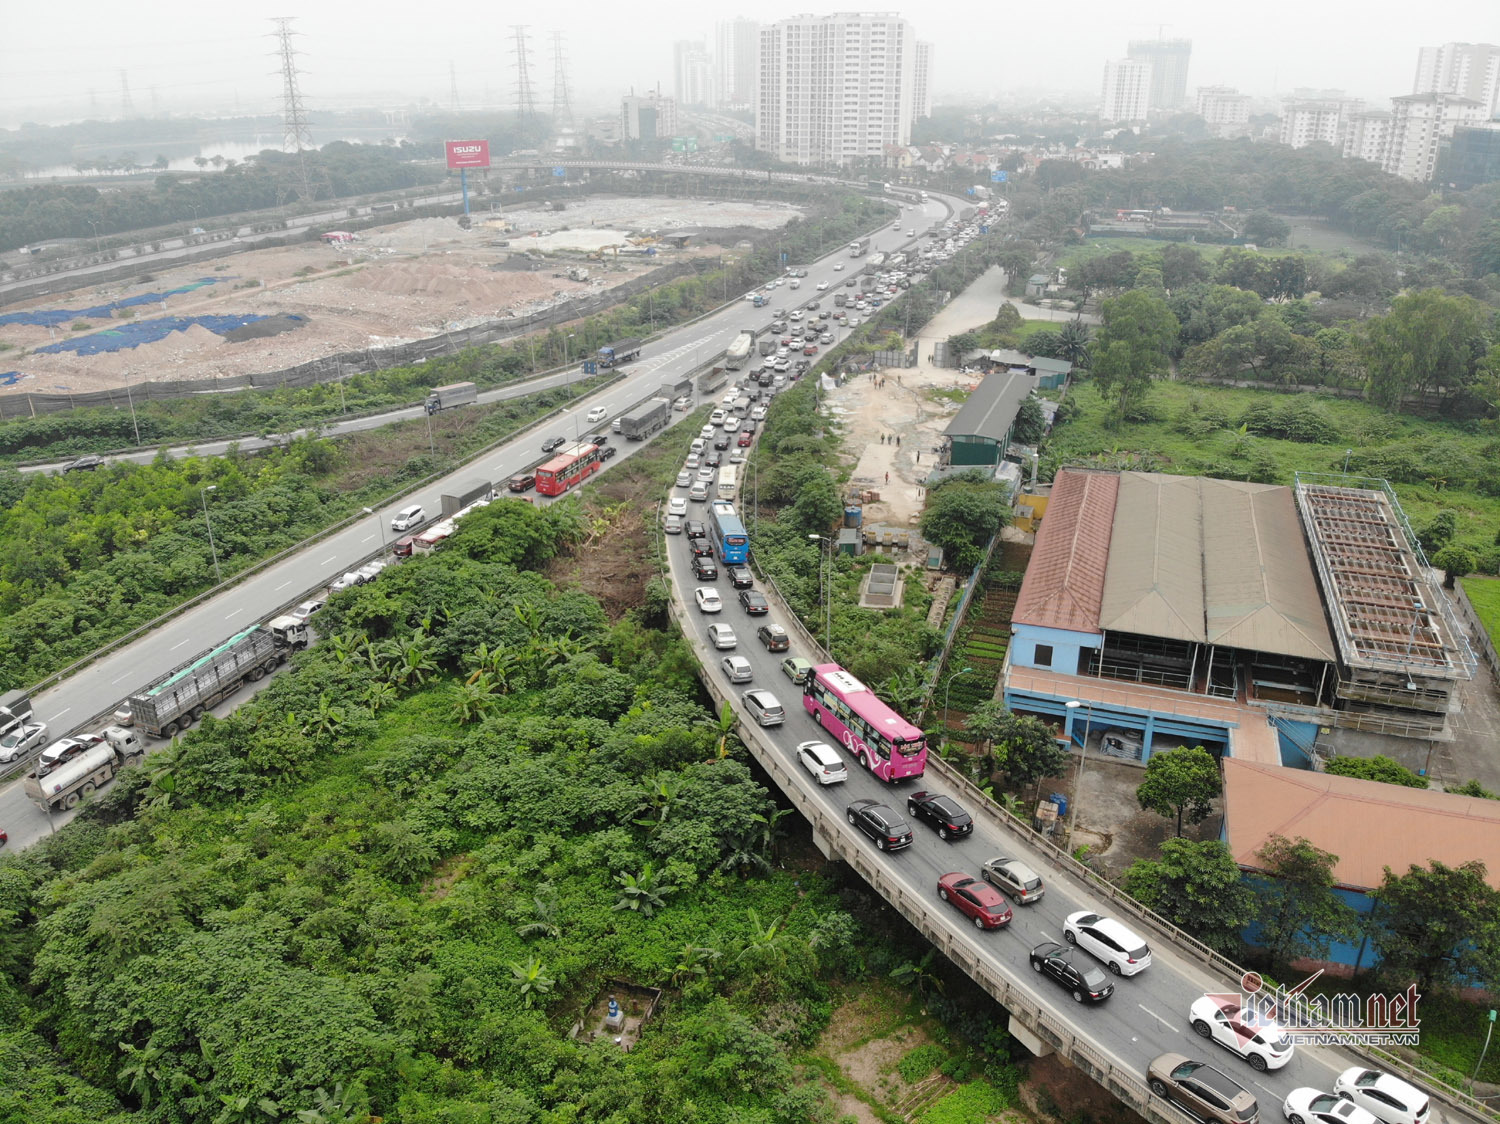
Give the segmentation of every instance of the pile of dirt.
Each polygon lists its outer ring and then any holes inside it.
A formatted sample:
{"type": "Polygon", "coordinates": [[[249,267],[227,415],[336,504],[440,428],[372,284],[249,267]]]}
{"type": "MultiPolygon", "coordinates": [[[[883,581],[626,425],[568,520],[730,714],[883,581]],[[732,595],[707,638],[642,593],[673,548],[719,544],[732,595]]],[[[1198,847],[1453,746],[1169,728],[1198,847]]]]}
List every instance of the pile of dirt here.
{"type": "Polygon", "coordinates": [[[280,315],[269,316],[262,320],[247,324],[224,333],[222,338],[229,343],[236,343],[267,338],[286,332],[298,330],[308,325],[308,320],[302,316],[280,315]]]}

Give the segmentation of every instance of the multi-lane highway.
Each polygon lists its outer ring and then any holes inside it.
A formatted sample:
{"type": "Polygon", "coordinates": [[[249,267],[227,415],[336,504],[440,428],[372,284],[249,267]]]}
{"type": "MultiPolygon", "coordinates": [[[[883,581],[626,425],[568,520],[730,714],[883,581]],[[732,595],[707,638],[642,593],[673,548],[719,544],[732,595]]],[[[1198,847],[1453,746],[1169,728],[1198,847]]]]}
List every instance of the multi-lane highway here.
{"type": "MultiPolygon", "coordinates": [[[[35,698],[37,715],[57,738],[113,708],[131,692],[200,651],[302,599],[386,544],[393,512],[409,503],[421,503],[430,514],[440,510],[440,496],[478,478],[500,482],[543,459],[539,443],[548,436],[584,437],[600,428],[585,421],[588,410],[602,405],[613,418],[668,381],[687,377],[721,353],[743,327],[764,328],[770,321],[770,308],[756,308],[739,298],[718,311],[650,342],[620,381],[564,410],[554,419],[477,459],[467,466],[257,572],[137,640],[105,656],[35,698]]],[[[28,802],[18,780],[0,789],[0,827],[8,831],[13,845],[23,846],[51,830],[44,812],[28,802]]],[[[842,247],[817,262],[804,264],[809,273],[799,290],[777,289],[770,305],[790,309],[818,297],[817,282],[839,283],[854,264],[842,247]]],[[[917,210],[903,212],[901,230],[889,225],[872,237],[871,250],[892,251],[908,243],[905,229],[925,229],[943,221],[954,204],[934,198],[917,210]]],[[[621,459],[641,447],[616,436],[621,459]]],[[[684,415],[673,412],[674,423],[684,415]]]]}
{"type": "MultiPolygon", "coordinates": [[[[773,606],[768,617],[745,614],[721,566],[716,581],[699,581],[691,569],[689,541],[685,535],[666,538],[678,617],[713,689],[736,705],[745,742],[812,823],[825,845],[877,873],[871,882],[910,917],[914,909],[923,914],[922,930],[936,936],[956,962],[970,961],[999,976],[1034,1006],[1068,1029],[1136,1085],[1144,1105],[1175,1113],[1144,1093],[1146,1067],[1156,1056],[1173,1051],[1213,1064],[1257,1097],[1263,1124],[1279,1121],[1282,1101],[1292,1089],[1306,1085],[1330,1092],[1340,1071],[1363,1062],[1344,1049],[1299,1046],[1285,1068],[1260,1074],[1246,1061],[1193,1033],[1187,1011],[1194,1000],[1206,993],[1239,993],[1239,982],[1214,974],[1207,965],[1163,939],[1152,939],[1153,964],[1129,979],[1108,976],[1115,993],[1099,1005],[1077,1005],[1066,990],[1029,968],[1028,952],[1042,941],[1063,942],[1063,924],[1068,915],[1085,909],[1112,915],[1151,938],[1151,929],[1102,899],[1099,893],[993,815],[980,815],[978,804],[969,804],[976,823],[971,837],[943,842],[930,827],[906,815],[915,836],[911,848],[884,854],[846,822],[847,805],[858,798],[877,798],[905,816],[907,794],[922,788],[959,796],[957,782],[944,783],[941,764],[930,760],[928,774],[919,781],[888,785],[862,769],[844,752],[850,775],[844,783],[820,786],[798,762],[795,745],[806,740],[836,741],[802,707],[802,692],[780,669],[786,656],[800,656],[817,663],[826,660],[771,590],[763,590],[773,606]],[[1019,857],[1042,874],[1046,896],[1028,907],[1012,901],[1014,920],[1004,929],[982,932],[936,894],[938,877],[953,870],[979,877],[983,861],[997,856],[1019,857]],[[759,727],[739,700],[752,687],[771,691],[787,712],[784,726],[759,727]],[[769,622],[784,624],[792,638],[790,651],[771,653],[756,639],[757,626],[769,622]],[[753,667],[753,681],[732,685],[719,665],[723,655],[743,656],[753,667]],[[715,649],[706,638],[710,624],[730,624],[739,640],[732,652],[715,649]],[[719,613],[700,613],[692,592],[699,586],[717,587],[724,607],[719,613]]],[[[702,518],[701,505],[689,504],[689,518],[702,518]]],[[[1464,1118],[1435,1106],[1436,1117],[1464,1118]]],[[[1074,951],[1081,963],[1095,963],[1080,951],[1074,951]]]]}

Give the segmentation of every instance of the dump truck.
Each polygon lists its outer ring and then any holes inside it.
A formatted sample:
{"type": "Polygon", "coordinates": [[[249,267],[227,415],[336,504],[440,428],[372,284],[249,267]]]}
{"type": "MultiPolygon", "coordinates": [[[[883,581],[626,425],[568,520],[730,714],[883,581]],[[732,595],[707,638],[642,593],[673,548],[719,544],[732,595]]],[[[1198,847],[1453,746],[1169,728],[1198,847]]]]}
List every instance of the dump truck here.
{"type": "Polygon", "coordinates": [[[626,438],[633,440],[641,440],[664,427],[669,419],[671,405],[669,400],[664,398],[653,398],[634,408],[623,416],[621,431],[626,438]]]}
{"type": "Polygon", "coordinates": [[[79,756],[59,765],[44,776],[39,776],[34,772],[25,778],[24,788],[29,798],[44,810],[57,811],[71,809],[111,779],[119,768],[139,761],[144,749],[138,736],[131,731],[117,726],[105,728],[99,736],[102,740],[84,750],[79,756]]]}
{"type": "Polygon", "coordinates": [[[32,720],[33,708],[29,694],[24,690],[13,690],[0,697],[0,737],[32,720]]]}
{"type": "Polygon", "coordinates": [[[752,330],[747,329],[741,331],[726,350],[724,366],[729,370],[737,370],[742,367],[754,348],[756,333],[752,330]]]}
{"type": "Polygon", "coordinates": [[[430,415],[444,409],[477,403],[477,386],[472,382],[460,382],[434,388],[430,391],[426,401],[426,411],[430,415]]]}
{"type": "Polygon", "coordinates": [[[715,366],[698,376],[697,387],[700,398],[707,396],[727,382],[727,371],[725,367],[715,366]]]}
{"type": "Polygon", "coordinates": [[[483,499],[493,499],[495,494],[493,484],[488,481],[472,481],[462,492],[442,494],[440,498],[441,506],[441,518],[448,518],[477,501],[483,499]]]}
{"type": "Polygon", "coordinates": [[[598,349],[597,356],[598,367],[609,368],[630,360],[638,358],[642,347],[642,341],[634,338],[628,338],[598,349]]]}
{"type": "Polygon", "coordinates": [[[203,712],[237,690],[246,680],[257,681],[276,669],[293,652],[308,646],[309,636],[307,623],[293,616],[282,616],[247,629],[190,659],[127,700],[136,728],[155,737],[170,738],[202,716],[203,712]]]}

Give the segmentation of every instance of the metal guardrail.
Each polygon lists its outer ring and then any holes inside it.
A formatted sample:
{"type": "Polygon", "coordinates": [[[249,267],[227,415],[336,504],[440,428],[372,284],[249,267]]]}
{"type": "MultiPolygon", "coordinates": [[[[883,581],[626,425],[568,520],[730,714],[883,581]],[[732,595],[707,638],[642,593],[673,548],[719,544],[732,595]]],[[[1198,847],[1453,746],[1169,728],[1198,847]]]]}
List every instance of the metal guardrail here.
{"type": "MultiPolygon", "coordinates": [[[[915,898],[871,858],[860,837],[840,818],[828,816],[792,777],[757,724],[740,719],[736,729],[740,739],[822,838],[906,919],[1009,1012],[1129,1106],[1159,1124],[1182,1124],[1160,1099],[1153,1097],[1137,1072],[1120,1067],[1051,1012],[1039,1005],[1002,973],[990,966],[967,940],[957,941],[948,917],[934,912],[926,898],[915,898]]],[[[1226,986],[1236,990],[1247,969],[1173,925],[999,807],[986,794],[937,755],[929,753],[928,766],[974,814],[1013,838],[1019,847],[1065,871],[1163,940],[1222,978],[1226,986]]],[[[1475,1120],[1500,1120],[1500,1114],[1478,1099],[1430,1075],[1399,1056],[1377,1047],[1345,1044],[1342,1048],[1426,1087],[1449,1108],[1475,1120]]],[[[683,625],[690,617],[673,582],[668,611],[699,658],[699,678],[719,706],[735,703],[712,674],[704,640],[683,625]]],[[[1295,1009],[1309,1024],[1317,1025],[1304,999],[1291,999],[1279,984],[1274,991],[1275,1003],[1295,1009]]],[[[821,651],[782,602],[783,615],[815,649],[821,651]]],[[[781,597],[768,580],[772,594],[781,597]]]]}

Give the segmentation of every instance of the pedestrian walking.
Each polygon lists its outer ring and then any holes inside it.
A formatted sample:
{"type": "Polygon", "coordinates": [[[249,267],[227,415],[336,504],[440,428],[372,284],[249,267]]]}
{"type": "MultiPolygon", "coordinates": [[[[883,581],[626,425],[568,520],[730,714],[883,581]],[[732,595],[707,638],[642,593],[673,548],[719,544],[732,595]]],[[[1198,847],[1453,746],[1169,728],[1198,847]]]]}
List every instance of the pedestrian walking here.
{"type": "Polygon", "coordinates": [[[885,472],[885,483],[889,484],[889,472],[885,472]]]}
{"type": "Polygon", "coordinates": [[[885,436],[883,433],[880,438],[881,444],[884,445],[885,443],[885,436]]]}
{"type": "Polygon", "coordinates": [[[896,443],[897,447],[900,447],[901,439],[899,435],[896,438],[896,443]]]}
{"type": "Polygon", "coordinates": [[[920,464],[920,450],[916,454],[916,463],[920,464]]]}

